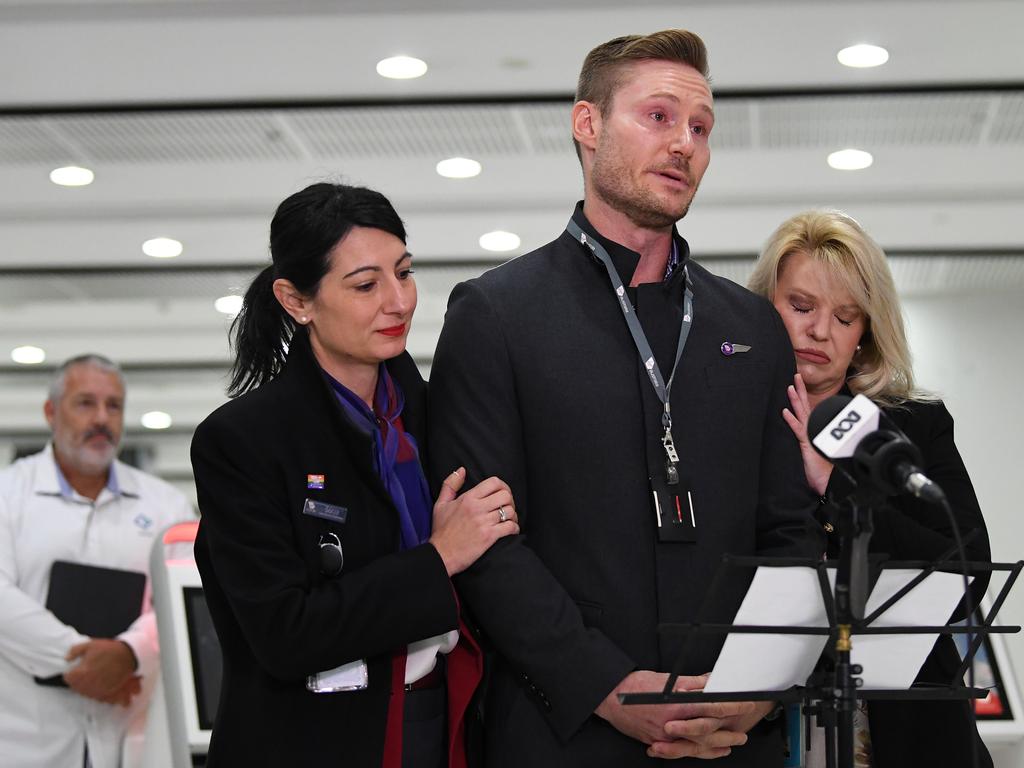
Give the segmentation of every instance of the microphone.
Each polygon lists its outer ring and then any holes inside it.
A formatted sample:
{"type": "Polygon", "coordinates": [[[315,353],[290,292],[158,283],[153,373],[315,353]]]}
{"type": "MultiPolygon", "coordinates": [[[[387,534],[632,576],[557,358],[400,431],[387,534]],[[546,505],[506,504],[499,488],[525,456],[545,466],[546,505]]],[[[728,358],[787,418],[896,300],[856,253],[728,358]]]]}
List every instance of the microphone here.
{"type": "Polygon", "coordinates": [[[886,416],[876,404],[863,394],[852,398],[838,394],[822,402],[813,410],[808,421],[808,433],[813,436],[811,442],[817,452],[832,462],[850,469],[856,478],[867,479],[877,488],[890,495],[906,493],[933,503],[943,503],[944,495],[941,489],[927,477],[919,467],[924,462],[920,451],[886,416]]]}

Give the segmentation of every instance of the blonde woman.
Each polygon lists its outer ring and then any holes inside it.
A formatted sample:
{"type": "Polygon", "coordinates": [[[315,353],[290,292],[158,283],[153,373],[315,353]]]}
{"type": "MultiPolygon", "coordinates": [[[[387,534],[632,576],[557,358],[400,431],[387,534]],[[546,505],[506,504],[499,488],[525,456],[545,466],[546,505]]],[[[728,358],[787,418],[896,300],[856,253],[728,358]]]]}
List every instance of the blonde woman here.
{"type": "MultiPolygon", "coordinates": [[[[990,552],[987,533],[976,495],[953,438],[953,421],[943,402],[916,389],[899,300],[884,252],[854,219],[838,211],[813,210],[789,218],[771,235],[747,286],[772,301],[787,328],[796,358],[797,373],[788,393],[792,408],[782,412],[800,445],[808,484],[824,498],[844,498],[852,489],[848,480],[810,446],[807,433],[807,418],[816,405],[831,396],[864,394],[883,408],[890,419],[922,450],[925,474],[945,490],[962,536],[977,532],[966,548],[969,560],[989,560],[990,552]]],[[[879,702],[858,713],[857,765],[884,768],[945,765],[971,766],[973,749],[977,749],[977,766],[993,764],[971,721],[966,702],[879,702]]],[[[932,559],[948,551],[955,544],[946,514],[914,498],[892,497],[875,514],[870,551],[889,555],[893,559],[932,559]]],[[[917,682],[949,684],[961,662],[952,640],[948,635],[939,640],[918,675],[917,682]]],[[[838,545],[827,504],[822,503],[820,521],[829,535],[829,555],[837,555],[838,545]]],[[[988,576],[977,576],[971,589],[976,606],[987,587],[988,576]]]]}

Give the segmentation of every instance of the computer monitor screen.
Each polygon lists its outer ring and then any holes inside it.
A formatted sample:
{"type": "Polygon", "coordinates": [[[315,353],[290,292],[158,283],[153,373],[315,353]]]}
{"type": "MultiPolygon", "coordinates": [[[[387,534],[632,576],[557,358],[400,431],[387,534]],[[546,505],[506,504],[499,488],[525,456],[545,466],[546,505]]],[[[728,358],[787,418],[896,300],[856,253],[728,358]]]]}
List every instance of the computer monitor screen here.
{"type": "Polygon", "coordinates": [[[220,645],[210,615],[202,587],[187,587],[183,588],[186,618],[199,723],[200,728],[207,731],[212,729],[220,693],[222,674],[222,657],[220,645]]]}
{"type": "MultiPolygon", "coordinates": [[[[974,663],[974,687],[988,689],[989,693],[984,699],[975,700],[975,709],[978,720],[1013,720],[1015,713],[1011,710],[1010,699],[1007,693],[997,654],[994,649],[991,637],[985,637],[975,656],[974,663]]],[[[965,655],[967,650],[967,637],[963,634],[953,635],[962,659],[965,655]]],[[[969,681],[965,674],[965,684],[969,681]]],[[[963,621],[956,624],[962,625],[963,621]]]]}

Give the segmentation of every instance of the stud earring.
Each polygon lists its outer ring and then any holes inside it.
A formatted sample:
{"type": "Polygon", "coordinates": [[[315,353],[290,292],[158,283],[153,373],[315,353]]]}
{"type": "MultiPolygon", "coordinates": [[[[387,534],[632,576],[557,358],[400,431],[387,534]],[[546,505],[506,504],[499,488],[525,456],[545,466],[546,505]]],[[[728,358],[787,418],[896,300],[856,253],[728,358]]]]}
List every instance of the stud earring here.
{"type": "Polygon", "coordinates": [[[308,317],[304,316],[303,316],[301,317],[300,318],[300,323],[304,325],[308,323],[308,317]]]}
{"type": "Polygon", "coordinates": [[[861,350],[861,345],[857,345],[854,351],[859,353],[861,350]]]}

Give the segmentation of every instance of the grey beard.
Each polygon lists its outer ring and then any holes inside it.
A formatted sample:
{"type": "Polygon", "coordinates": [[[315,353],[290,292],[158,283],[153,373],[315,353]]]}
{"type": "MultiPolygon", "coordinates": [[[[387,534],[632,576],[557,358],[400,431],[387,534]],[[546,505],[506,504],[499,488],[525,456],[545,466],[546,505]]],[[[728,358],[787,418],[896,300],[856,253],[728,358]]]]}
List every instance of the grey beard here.
{"type": "Polygon", "coordinates": [[[66,461],[78,471],[86,475],[97,475],[105,473],[114,461],[117,451],[117,446],[112,445],[102,452],[93,451],[83,447],[79,447],[67,444],[65,440],[60,440],[55,437],[54,441],[61,458],[66,461]]]}

